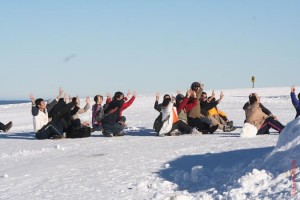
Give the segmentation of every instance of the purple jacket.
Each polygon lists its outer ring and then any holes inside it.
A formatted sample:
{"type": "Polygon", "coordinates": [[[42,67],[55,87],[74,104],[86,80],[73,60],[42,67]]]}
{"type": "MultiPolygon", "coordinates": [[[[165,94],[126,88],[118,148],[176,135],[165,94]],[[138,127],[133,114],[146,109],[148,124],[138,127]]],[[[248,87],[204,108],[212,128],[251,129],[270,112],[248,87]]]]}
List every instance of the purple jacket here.
{"type": "Polygon", "coordinates": [[[290,94],[292,102],[295,108],[297,113],[295,118],[297,118],[300,114],[300,100],[298,99],[297,98],[295,93],[294,92],[290,92],[292,93],[290,94]]]}

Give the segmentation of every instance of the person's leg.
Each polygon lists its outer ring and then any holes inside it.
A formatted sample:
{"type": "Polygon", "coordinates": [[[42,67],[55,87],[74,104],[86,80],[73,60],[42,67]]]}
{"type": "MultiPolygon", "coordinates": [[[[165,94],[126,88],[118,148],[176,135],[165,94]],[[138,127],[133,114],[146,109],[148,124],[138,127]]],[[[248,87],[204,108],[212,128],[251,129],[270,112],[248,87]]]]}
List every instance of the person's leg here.
{"type": "Polygon", "coordinates": [[[276,130],[280,133],[283,130],[284,126],[278,121],[273,118],[275,117],[268,117],[264,122],[263,124],[258,131],[257,135],[263,134],[267,134],[269,133],[269,129],[272,128],[276,130]]]}
{"type": "MultiPolygon", "coordinates": [[[[103,135],[111,137],[115,135],[116,136],[120,136],[123,129],[122,125],[121,125],[118,123],[117,123],[113,125],[103,124],[102,126],[104,130],[102,131],[103,135]]],[[[124,135],[123,132],[122,135],[124,135]]]]}
{"type": "Polygon", "coordinates": [[[192,133],[193,129],[194,128],[190,126],[184,122],[180,120],[176,123],[178,123],[178,128],[182,133],[183,134],[188,134],[192,133]]]}
{"type": "Polygon", "coordinates": [[[274,117],[269,117],[268,120],[269,118],[268,124],[270,127],[276,130],[280,133],[281,133],[281,132],[284,128],[285,126],[280,123],[279,121],[274,119],[274,117]]]}
{"type": "Polygon", "coordinates": [[[219,129],[224,131],[224,125],[220,123],[220,119],[216,116],[218,115],[213,115],[215,116],[209,116],[208,119],[211,120],[213,126],[218,126],[218,130],[219,129]]]}

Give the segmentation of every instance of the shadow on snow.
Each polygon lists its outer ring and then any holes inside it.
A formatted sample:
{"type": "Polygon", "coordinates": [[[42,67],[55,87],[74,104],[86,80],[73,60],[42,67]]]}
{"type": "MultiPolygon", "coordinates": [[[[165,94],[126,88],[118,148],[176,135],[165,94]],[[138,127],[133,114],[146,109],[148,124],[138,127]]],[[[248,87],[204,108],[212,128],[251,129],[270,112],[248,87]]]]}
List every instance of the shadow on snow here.
{"type": "Polygon", "coordinates": [[[264,158],[266,154],[270,153],[275,147],[267,147],[264,148],[236,150],[232,151],[212,154],[210,153],[202,155],[187,155],[179,158],[168,163],[169,167],[161,170],[159,174],[163,179],[177,184],[179,190],[187,190],[190,192],[196,192],[209,190],[215,188],[220,193],[228,191],[228,187],[231,187],[235,185],[237,180],[247,173],[252,171],[264,158]]]}

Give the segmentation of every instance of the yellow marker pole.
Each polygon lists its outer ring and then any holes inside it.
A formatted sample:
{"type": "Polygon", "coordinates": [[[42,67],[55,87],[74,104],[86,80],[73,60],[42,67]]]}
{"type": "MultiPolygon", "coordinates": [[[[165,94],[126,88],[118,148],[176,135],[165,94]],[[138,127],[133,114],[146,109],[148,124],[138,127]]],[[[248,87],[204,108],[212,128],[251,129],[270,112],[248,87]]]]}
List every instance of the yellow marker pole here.
{"type": "Polygon", "coordinates": [[[253,85],[252,86],[254,89],[255,80],[255,76],[252,76],[251,79],[253,85]]]}

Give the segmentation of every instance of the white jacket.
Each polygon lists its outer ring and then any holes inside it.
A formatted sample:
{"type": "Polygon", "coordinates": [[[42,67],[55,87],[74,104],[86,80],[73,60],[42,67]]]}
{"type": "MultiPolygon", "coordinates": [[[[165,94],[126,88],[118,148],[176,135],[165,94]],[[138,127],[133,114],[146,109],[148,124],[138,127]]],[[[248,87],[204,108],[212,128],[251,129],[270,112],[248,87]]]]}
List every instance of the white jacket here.
{"type": "Polygon", "coordinates": [[[45,109],[45,112],[41,111],[38,112],[38,115],[34,116],[33,117],[33,123],[34,131],[36,132],[38,131],[45,125],[49,122],[47,109],[45,109]]]}
{"type": "Polygon", "coordinates": [[[162,108],[161,112],[162,114],[162,121],[164,122],[162,127],[159,133],[160,136],[164,136],[163,135],[170,132],[172,128],[173,124],[173,110],[171,110],[175,108],[173,108],[173,104],[171,101],[166,109],[162,108]]]}

